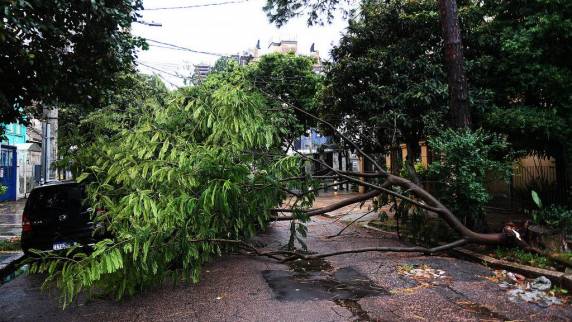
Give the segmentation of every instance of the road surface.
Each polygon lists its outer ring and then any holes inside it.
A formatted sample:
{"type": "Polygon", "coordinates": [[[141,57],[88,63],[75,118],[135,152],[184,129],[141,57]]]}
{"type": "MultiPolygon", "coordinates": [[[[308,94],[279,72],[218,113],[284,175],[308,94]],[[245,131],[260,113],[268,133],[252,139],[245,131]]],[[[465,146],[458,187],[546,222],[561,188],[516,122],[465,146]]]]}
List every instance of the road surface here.
{"type": "MultiPolygon", "coordinates": [[[[22,276],[0,287],[0,321],[286,321],[466,321],[487,320],[572,321],[572,311],[569,304],[544,307],[531,303],[511,301],[505,290],[486,278],[492,275],[492,270],[479,264],[445,256],[423,256],[418,254],[382,253],[364,253],[343,255],[309,263],[299,262],[288,265],[277,263],[269,259],[237,255],[227,255],[205,266],[200,283],[193,285],[162,286],[118,303],[108,299],[82,300],[64,311],[58,306],[56,290],[40,292],[41,279],[36,276],[22,276]],[[446,272],[443,278],[424,282],[403,275],[403,267],[417,267],[423,265],[446,272]]],[[[342,236],[331,238],[326,237],[338,232],[345,224],[332,218],[316,217],[309,226],[308,245],[311,251],[323,252],[362,247],[400,245],[400,241],[376,232],[357,227],[346,230],[342,236]]],[[[279,247],[288,241],[288,222],[273,223],[258,239],[269,247],[279,247]]]]}

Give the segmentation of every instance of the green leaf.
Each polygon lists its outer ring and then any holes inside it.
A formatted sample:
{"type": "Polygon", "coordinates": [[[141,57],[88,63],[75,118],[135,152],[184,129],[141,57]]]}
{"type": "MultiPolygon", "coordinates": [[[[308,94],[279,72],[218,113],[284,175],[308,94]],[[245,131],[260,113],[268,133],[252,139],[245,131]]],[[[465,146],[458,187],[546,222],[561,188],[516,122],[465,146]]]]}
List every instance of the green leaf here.
{"type": "Polygon", "coordinates": [[[86,172],[83,173],[79,176],[76,178],[76,182],[80,183],[81,182],[85,180],[85,179],[89,177],[90,174],[86,172]]]}
{"type": "Polygon", "coordinates": [[[538,208],[542,209],[542,202],[537,192],[533,190],[532,189],[531,194],[532,198],[534,202],[538,208]]]}

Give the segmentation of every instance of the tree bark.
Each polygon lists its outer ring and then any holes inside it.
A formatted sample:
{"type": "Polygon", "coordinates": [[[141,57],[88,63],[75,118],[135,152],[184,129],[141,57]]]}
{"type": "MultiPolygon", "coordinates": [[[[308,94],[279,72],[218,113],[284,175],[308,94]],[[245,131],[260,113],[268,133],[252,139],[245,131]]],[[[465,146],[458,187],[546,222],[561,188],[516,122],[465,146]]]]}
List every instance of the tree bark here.
{"type": "Polygon", "coordinates": [[[439,0],[439,7],[444,43],[444,57],[447,70],[450,116],[453,128],[470,128],[471,124],[471,120],[468,102],[468,89],[466,77],[464,69],[464,60],[461,35],[460,31],[457,6],[456,0],[439,0]]]}
{"type": "Polygon", "coordinates": [[[406,164],[407,170],[411,180],[416,184],[420,186],[421,182],[420,179],[415,169],[416,158],[420,153],[419,139],[415,138],[407,140],[406,145],[407,153],[406,164]]]}

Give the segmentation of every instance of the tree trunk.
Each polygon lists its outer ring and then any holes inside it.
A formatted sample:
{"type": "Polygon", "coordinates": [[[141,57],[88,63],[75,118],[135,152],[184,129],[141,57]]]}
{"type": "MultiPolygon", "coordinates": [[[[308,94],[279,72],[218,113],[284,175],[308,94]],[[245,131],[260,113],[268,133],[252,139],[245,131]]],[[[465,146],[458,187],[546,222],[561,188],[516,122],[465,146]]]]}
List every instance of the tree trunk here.
{"type": "Polygon", "coordinates": [[[420,147],[419,146],[418,139],[411,139],[407,141],[407,152],[406,163],[407,171],[410,177],[411,181],[418,185],[422,184],[421,183],[420,179],[415,169],[415,165],[416,159],[419,154],[420,147]]]}
{"type": "Polygon", "coordinates": [[[390,172],[393,174],[399,175],[399,174],[401,170],[402,161],[401,154],[401,150],[399,146],[397,145],[392,145],[390,148],[390,159],[391,167],[390,172]]]}
{"type": "MultiPolygon", "coordinates": [[[[342,156],[343,150],[340,148],[337,153],[338,161],[338,167],[339,171],[342,171],[343,169],[343,164],[342,166],[343,158],[342,156]]],[[[337,187],[338,191],[342,191],[343,189],[343,184],[341,184],[337,187]]]]}
{"type": "Polygon", "coordinates": [[[439,0],[439,7],[444,43],[445,62],[447,70],[450,115],[453,128],[470,128],[471,124],[471,120],[468,102],[468,88],[464,68],[464,61],[461,36],[459,24],[456,0],[439,0]]]}

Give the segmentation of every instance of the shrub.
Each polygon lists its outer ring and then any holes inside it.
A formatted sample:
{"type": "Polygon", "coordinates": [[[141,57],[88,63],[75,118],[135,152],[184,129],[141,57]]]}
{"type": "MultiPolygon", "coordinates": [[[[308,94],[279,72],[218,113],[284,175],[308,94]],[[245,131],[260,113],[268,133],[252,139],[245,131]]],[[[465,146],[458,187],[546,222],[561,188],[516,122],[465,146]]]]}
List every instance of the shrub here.
{"type": "Polygon", "coordinates": [[[560,205],[552,204],[545,208],[537,192],[533,190],[531,193],[533,200],[539,210],[535,210],[531,211],[532,219],[534,224],[542,224],[566,234],[572,233],[572,209],[560,205]]]}
{"type": "Polygon", "coordinates": [[[488,133],[482,130],[464,130],[456,131],[448,128],[438,136],[429,139],[429,145],[435,153],[437,160],[430,165],[429,172],[440,181],[440,200],[457,216],[468,226],[477,229],[485,229],[483,206],[491,199],[486,187],[487,179],[494,178],[508,178],[510,166],[507,150],[508,145],[505,139],[499,135],[488,133]]]}

